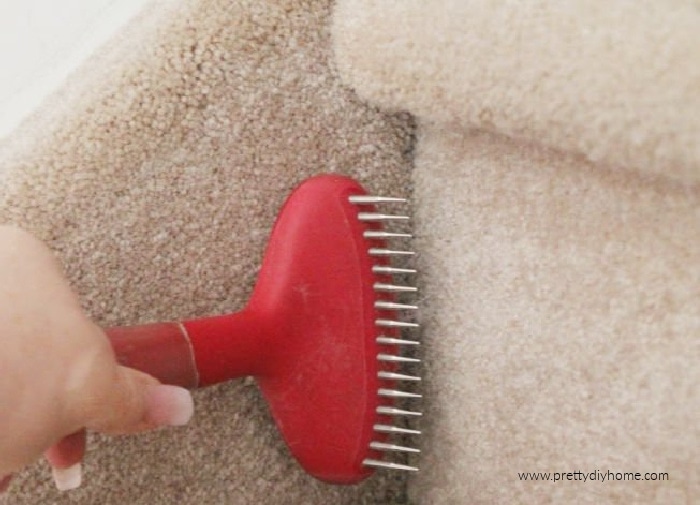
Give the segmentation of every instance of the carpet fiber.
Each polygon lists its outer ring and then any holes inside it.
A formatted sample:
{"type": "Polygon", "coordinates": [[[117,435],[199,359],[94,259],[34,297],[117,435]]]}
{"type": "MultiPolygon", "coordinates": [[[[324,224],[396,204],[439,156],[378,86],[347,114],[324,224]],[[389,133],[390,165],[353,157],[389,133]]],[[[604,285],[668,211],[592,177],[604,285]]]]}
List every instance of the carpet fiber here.
{"type": "Polygon", "coordinates": [[[418,116],[464,128],[477,128],[586,155],[587,159],[685,178],[700,179],[700,106],[698,50],[700,43],[700,3],[696,0],[593,1],[589,0],[508,2],[448,0],[340,0],[336,9],[334,33],[338,66],[344,78],[364,97],[388,108],[406,109],[418,116]]]}
{"type": "Polygon", "coordinates": [[[421,475],[410,481],[411,496],[420,504],[564,503],[569,504],[690,504],[700,496],[697,468],[700,460],[699,395],[700,329],[700,189],[661,179],[641,180],[638,174],[585,164],[579,158],[485,134],[421,128],[416,164],[417,233],[421,260],[427,401],[421,475]],[[670,482],[519,481],[518,472],[597,472],[669,472],[670,482]]]}
{"type": "Polygon", "coordinates": [[[414,113],[419,123],[414,174],[426,385],[422,472],[409,480],[409,496],[416,504],[700,504],[700,388],[700,85],[700,6],[697,1],[627,1],[509,2],[445,0],[340,0],[336,7],[333,33],[338,71],[361,96],[384,107],[414,113]],[[669,481],[524,481],[518,472],[609,472],[668,472],[669,481]]]}

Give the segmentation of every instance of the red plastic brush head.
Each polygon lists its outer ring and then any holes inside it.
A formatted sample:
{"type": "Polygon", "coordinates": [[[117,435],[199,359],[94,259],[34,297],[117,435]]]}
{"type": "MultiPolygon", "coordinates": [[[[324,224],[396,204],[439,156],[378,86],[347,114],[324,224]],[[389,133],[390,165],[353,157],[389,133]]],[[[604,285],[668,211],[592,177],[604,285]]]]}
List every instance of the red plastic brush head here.
{"type": "Polygon", "coordinates": [[[349,202],[350,195],[364,194],[364,190],[355,182],[347,178],[326,176],[309,180],[294,192],[281,211],[273,231],[249,310],[261,312],[269,324],[269,352],[258,381],[282,433],[294,455],[309,473],[324,480],[346,483],[356,482],[372,473],[362,462],[370,456],[377,457],[370,448],[370,443],[378,438],[373,426],[384,422],[376,412],[380,402],[378,391],[382,386],[378,377],[380,348],[376,340],[380,335],[376,320],[374,283],[385,280],[372,271],[377,262],[367,253],[370,248],[385,244],[367,239],[362,234],[370,227],[358,219],[358,207],[349,202]]]}
{"type": "Polygon", "coordinates": [[[396,363],[412,360],[402,357],[398,346],[416,342],[399,339],[399,329],[414,325],[396,320],[397,311],[415,308],[394,303],[393,292],[415,289],[393,285],[388,258],[402,251],[387,251],[381,222],[397,216],[378,214],[372,203],[383,199],[368,198],[359,183],[345,177],[326,175],[307,180],[291,194],[280,213],[273,230],[254,292],[247,307],[239,313],[184,323],[185,332],[194,352],[198,386],[205,386],[243,375],[254,375],[270,407],[279,429],[293,454],[307,472],[320,479],[335,483],[355,483],[370,475],[375,466],[413,469],[381,461],[384,450],[412,450],[385,442],[390,432],[412,432],[392,427],[392,419],[397,415],[414,413],[393,409],[393,398],[405,396],[418,396],[395,389],[397,380],[419,380],[412,376],[396,374],[396,363]]]}

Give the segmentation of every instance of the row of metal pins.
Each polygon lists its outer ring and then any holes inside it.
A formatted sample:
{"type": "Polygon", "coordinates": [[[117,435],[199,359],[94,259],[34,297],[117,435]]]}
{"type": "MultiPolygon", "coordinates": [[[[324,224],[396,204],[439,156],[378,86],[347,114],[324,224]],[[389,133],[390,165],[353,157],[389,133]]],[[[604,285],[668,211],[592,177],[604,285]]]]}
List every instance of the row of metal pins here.
{"type": "MultiPolygon", "coordinates": [[[[406,199],[363,195],[354,195],[349,197],[350,204],[369,205],[387,203],[405,203],[406,199]]],[[[409,216],[387,214],[376,212],[358,212],[358,220],[365,222],[407,221],[409,216]]],[[[417,471],[418,467],[374,459],[365,459],[362,465],[408,471],[417,471]]],[[[395,293],[416,293],[417,287],[383,283],[374,283],[374,290],[378,292],[395,293]]],[[[391,451],[411,453],[419,453],[420,449],[393,444],[373,441],[369,446],[376,451],[391,451]]],[[[373,429],[379,433],[406,435],[418,435],[421,431],[382,424],[376,424],[373,429]]],[[[417,306],[381,300],[375,302],[376,310],[394,311],[417,310],[417,306]]],[[[376,257],[409,256],[415,255],[414,251],[396,250],[381,248],[369,248],[368,255],[376,257]]],[[[370,230],[366,230],[363,237],[370,239],[412,238],[412,234],[370,230]]],[[[407,328],[417,328],[418,324],[389,319],[379,318],[375,323],[377,327],[402,329],[407,328]]],[[[396,398],[421,398],[419,394],[394,389],[380,388],[378,392],[379,397],[396,398]]],[[[394,267],[376,264],[373,268],[374,273],[387,275],[416,273],[415,269],[394,267]]],[[[399,416],[420,416],[422,413],[386,406],[377,406],[377,413],[382,415],[399,416]]],[[[377,378],[394,381],[420,381],[421,377],[380,370],[377,378]]],[[[376,338],[378,344],[418,346],[418,341],[389,337],[381,335],[376,338]]],[[[377,357],[378,361],[404,363],[419,363],[419,359],[380,353],[377,357]]]]}

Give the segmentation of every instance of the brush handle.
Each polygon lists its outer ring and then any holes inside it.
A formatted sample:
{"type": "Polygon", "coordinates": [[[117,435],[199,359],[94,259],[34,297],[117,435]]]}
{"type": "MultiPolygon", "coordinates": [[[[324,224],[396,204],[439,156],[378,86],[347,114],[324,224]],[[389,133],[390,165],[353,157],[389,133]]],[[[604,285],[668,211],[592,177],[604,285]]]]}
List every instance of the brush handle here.
{"type": "Polygon", "coordinates": [[[286,201],[274,225],[253,292],[243,312],[182,323],[171,323],[107,330],[120,362],[153,375],[163,382],[189,387],[202,387],[240,376],[253,375],[291,452],[307,472],[322,480],[338,484],[354,484],[371,475],[373,466],[409,469],[413,468],[382,461],[382,450],[416,451],[387,443],[388,433],[405,432],[391,427],[392,416],[416,414],[394,408],[393,398],[419,397],[415,393],[394,389],[395,381],[418,379],[394,373],[396,362],[407,360],[395,348],[399,340],[398,329],[403,325],[377,303],[392,304],[392,291],[415,291],[411,288],[393,285],[385,254],[396,252],[387,250],[381,220],[404,217],[376,213],[373,204],[378,199],[368,196],[355,180],[336,175],[322,175],[303,182],[286,201]]]}
{"type": "Polygon", "coordinates": [[[198,373],[191,344],[186,330],[181,323],[157,323],[138,326],[108,328],[106,332],[115,353],[117,361],[122,365],[145,372],[155,377],[162,383],[190,388],[196,388],[199,383],[198,373]]]}
{"type": "Polygon", "coordinates": [[[115,353],[117,361],[122,365],[142,371],[156,377],[161,383],[191,388],[204,387],[239,377],[261,373],[264,361],[266,340],[257,316],[249,311],[242,311],[237,313],[183,322],[159,323],[125,327],[115,327],[105,330],[115,353]]]}

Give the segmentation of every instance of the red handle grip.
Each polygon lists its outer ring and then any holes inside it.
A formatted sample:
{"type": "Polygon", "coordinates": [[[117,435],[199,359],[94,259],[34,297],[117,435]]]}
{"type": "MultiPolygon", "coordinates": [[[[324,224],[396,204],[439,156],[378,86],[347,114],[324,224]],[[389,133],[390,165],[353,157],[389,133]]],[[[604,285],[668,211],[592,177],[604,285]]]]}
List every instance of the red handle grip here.
{"type": "Polygon", "coordinates": [[[139,370],[154,376],[162,383],[190,388],[196,388],[199,384],[199,375],[197,369],[192,346],[186,331],[181,323],[158,323],[146,325],[127,327],[116,327],[105,330],[115,352],[117,361],[122,365],[139,370]]]}
{"type": "Polygon", "coordinates": [[[123,365],[153,375],[163,383],[191,388],[208,386],[246,375],[258,375],[265,372],[265,365],[270,363],[271,347],[266,345],[266,332],[261,323],[263,319],[249,309],[241,312],[178,323],[159,323],[128,327],[115,327],[106,330],[118,362],[123,365]]]}

